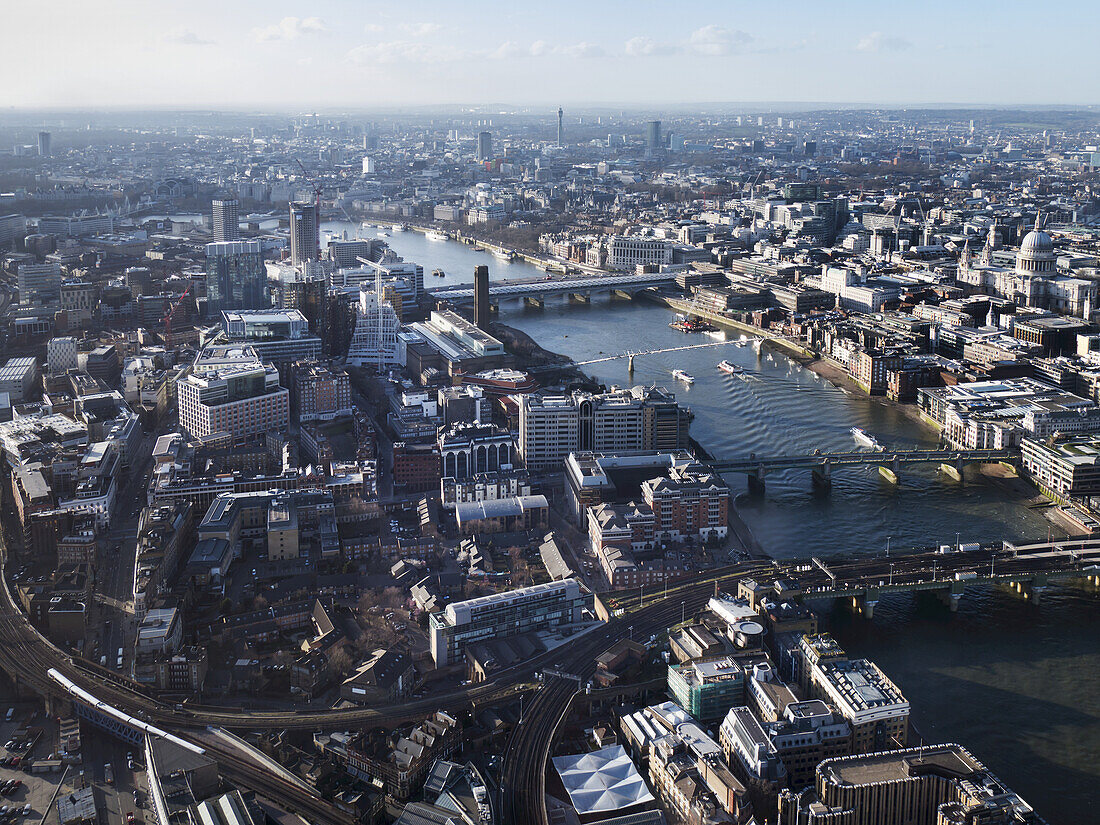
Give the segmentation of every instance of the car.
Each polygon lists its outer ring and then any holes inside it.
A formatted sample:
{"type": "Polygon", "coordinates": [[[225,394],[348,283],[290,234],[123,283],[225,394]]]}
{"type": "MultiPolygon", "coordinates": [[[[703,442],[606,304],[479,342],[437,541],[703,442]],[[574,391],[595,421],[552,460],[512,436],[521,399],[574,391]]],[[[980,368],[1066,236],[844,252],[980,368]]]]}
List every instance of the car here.
{"type": "Polygon", "coordinates": [[[5,744],[5,749],[9,750],[13,749],[14,745],[14,740],[8,740],[5,744]]]}
{"type": "Polygon", "coordinates": [[[135,823],[135,816],[133,812],[127,812],[126,819],[126,823],[135,823]]]}
{"type": "Polygon", "coordinates": [[[22,815],[26,816],[30,814],[32,810],[32,806],[28,803],[29,804],[25,804],[22,810],[22,815]]]}

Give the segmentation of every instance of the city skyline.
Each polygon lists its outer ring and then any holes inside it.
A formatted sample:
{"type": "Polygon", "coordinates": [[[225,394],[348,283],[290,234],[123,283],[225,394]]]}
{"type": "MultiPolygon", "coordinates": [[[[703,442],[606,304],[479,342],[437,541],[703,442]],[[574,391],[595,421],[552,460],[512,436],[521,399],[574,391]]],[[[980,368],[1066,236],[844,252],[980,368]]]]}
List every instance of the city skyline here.
{"type": "Polygon", "coordinates": [[[1096,60],[1085,38],[1089,27],[1058,24],[1086,16],[1089,7],[1069,0],[1045,5],[1041,25],[1030,27],[1022,48],[1039,56],[1057,51],[1058,62],[1005,58],[1006,47],[1018,43],[1021,19],[1036,12],[1024,3],[926,4],[919,16],[864,1],[847,4],[841,12],[796,1],[779,17],[770,8],[702,2],[687,3],[672,20],[661,5],[612,3],[597,7],[571,2],[529,10],[492,0],[456,7],[435,2],[413,2],[399,8],[325,0],[306,8],[290,3],[191,4],[187,21],[165,10],[121,0],[112,4],[113,14],[75,2],[48,2],[8,10],[12,30],[30,31],[49,22],[56,56],[44,62],[33,38],[11,43],[11,65],[22,67],[0,97],[0,105],[15,109],[94,107],[193,107],[225,109],[424,106],[453,104],[546,105],[612,102],[629,105],[726,101],[917,105],[948,104],[1093,104],[1096,60]],[[118,58],[103,60],[105,50],[118,58]]]}

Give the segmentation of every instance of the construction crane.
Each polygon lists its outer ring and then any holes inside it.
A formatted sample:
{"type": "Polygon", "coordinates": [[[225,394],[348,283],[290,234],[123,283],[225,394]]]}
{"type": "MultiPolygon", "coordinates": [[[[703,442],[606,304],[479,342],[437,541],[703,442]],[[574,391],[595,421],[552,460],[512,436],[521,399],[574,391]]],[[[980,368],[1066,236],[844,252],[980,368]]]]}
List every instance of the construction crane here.
{"type": "MultiPolygon", "coordinates": [[[[321,198],[323,190],[320,182],[312,179],[299,158],[294,159],[301,170],[304,178],[313,186],[314,201],[315,205],[316,219],[319,227],[321,215],[321,198]]],[[[320,234],[318,231],[317,240],[317,260],[321,259],[320,234]]]]}
{"type": "Polygon", "coordinates": [[[187,298],[191,290],[191,285],[189,285],[180,297],[171,307],[167,312],[164,318],[164,339],[165,345],[169,345],[169,341],[172,330],[172,326],[176,313],[182,309],[184,302],[187,298]]]}

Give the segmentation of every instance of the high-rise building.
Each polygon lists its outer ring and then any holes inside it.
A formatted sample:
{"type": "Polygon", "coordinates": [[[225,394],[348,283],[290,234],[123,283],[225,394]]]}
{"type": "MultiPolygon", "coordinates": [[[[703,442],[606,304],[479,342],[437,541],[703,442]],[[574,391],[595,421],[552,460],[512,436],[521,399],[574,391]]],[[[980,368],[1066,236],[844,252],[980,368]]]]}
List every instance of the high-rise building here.
{"type": "Polygon", "coordinates": [[[202,352],[187,376],[178,382],[177,389],[180,425],[194,438],[201,438],[223,432],[237,442],[256,437],[270,430],[285,429],[289,423],[289,392],[279,385],[279,374],[273,366],[261,362],[252,347],[237,345],[208,347],[202,352]]]}
{"type": "Polygon", "coordinates": [[[489,288],[489,271],[487,266],[482,265],[475,268],[474,283],[474,316],[475,324],[481,329],[486,329],[489,322],[490,313],[489,288]]]}
{"type": "Polygon", "coordinates": [[[51,154],[51,132],[41,131],[38,134],[38,142],[37,147],[39,156],[44,157],[49,157],[51,154]]]}
{"type": "Polygon", "coordinates": [[[237,241],[212,242],[206,246],[207,264],[206,268],[207,310],[209,315],[216,316],[224,310],[247,309],[262,309],[268,305],[266,294],[266,273],[263,260],[261,243],[257,241],[237,241]]]}
{"type": "Polygon", "coordinates": [[[653,154],[659,151],[663,148],[661,138],[661,120],[654,120],[647,123],[646,136],[646,148],[647,154],[653,154]]]}
{"type": "Polygon", "coordinates": [[[492,142],[492,134],[488,131],[482,131],[478,133],[477,142],[477,159],[482,161],[489,160],[493,157],[492,142]]]}
{"type": "Polygon", "coordinates": [[[239,222],[239,201],[234,198],[212,200],[212,221],[213,241],[218,242],[234,241],[240,239],[239,222]]]}
{"type": "Polygon", "coordinates": [[[557,144],[560,148],[563,144],[563,110],[559,107],[557,114],[557,144]]]}
{"type": "Polygon", "coordinates": [[[319,228],[320,218],[317,205],[309,202],[291,202],[290,207],[290,242],[291,264],[298,265],[306,261],[317,261],[320,255],[319,244],[319,228]]]}

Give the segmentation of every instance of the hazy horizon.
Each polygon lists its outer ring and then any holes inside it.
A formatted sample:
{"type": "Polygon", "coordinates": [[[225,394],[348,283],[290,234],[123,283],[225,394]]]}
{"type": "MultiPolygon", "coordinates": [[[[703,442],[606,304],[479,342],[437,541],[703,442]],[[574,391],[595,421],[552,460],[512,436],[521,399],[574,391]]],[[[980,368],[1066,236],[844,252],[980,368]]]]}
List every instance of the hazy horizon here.
{"type": "Polygon", "coordinates": [[[461,5],[430,0],[410,0],[401,4],[318,0],[312,4],[193,1],[184,17],[173,8],[125,0],[93,5],[71,0],[45,0],[6,9],[7,30],[24,34],[9,40],[6,59],[14,77],[0,91],[0,106],[8,111],[199,110],[237,112],[362,111],[454,106],[547,107],[560,105],[617,107],[770,105],[892,108],[1057,106],[1076,107],[1100,104],[1094,80],[1098,64],[1088,21],[1096,9],[1078,0],[1054,0],[1040,8],[1020,2],[924,3],[917,9],[858,0],[836,7],[795,0],[781,7],[696,0],[670,6],[652,1],[593,4],[569,0],[550,6],[478,0],[461,5]]]}

